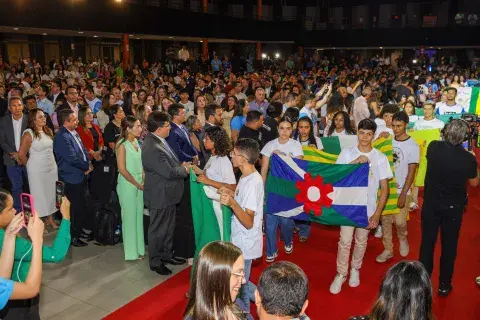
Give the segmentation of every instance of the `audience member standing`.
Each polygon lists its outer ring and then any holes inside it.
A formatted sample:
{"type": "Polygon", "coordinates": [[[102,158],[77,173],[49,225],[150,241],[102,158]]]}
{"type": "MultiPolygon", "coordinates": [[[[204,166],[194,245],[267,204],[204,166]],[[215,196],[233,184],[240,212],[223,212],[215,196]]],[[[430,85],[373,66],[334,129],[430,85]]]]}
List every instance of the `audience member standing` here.
{"type": "Polygon", "coordinates": [[[56,156],[60,180],[65,183],[65,195],[71,203],[71,213],[72,217],[71,232],[71,245],[77,247],[87,246],[87,243],[79,239],[82,235],[83,219],[85,212],[85,207],[86,177],[93,169],[92,165],[90,164],[87,151],[83,145],[79,136],[75,130],[78,125],[78,118],[72,110],[62,110],[58,115],[59,123],[63,125],[56,134],[54,140],[54,151],[56,156]]]}
{"type": "Polygon", "coordinates": [[[361,120],[365,119],[370,118],[370,112],[368,106],[368,102],[367,102],[370,98],[372,94],[372,92],[371,88],[367,87],[362,90],[362,95],[355,100],[353,110],[353,119],[355,122],[355,127],[357,128],[361,120]]]}
{"type": "Polygon", "coordinates": [[[42,109],[34,109],[29,111],[28,118],[28,128],[24,131],[19,152],[19,158],[22,165],[26,165],[29,181],[30,193],[35,197],[35,208],[41,218],[46,217],[46,224],[51,226],[55,229],[58,228],[52,216],[57,210],[55,203],[55,185],[58,178],[58,172],[53,150],[53,132],[46,124],[46,116],[42,109]]]}
{"type": "Polygon", "coordinates": [[[114,149],[115,149],[115,144],[120,136],[121,130],[121,121],[125,118],[125,114],[122,107],[116,104],[109,107],[110,114],[110,122],[106,126],[104,130],[105,153],[105,162],[116,167],[116,161],[114,149]]]}
{"type": "Polygon", "coordinates": [[[141,135],[142,129],[140,121],[132,116],[128,116],[122,120],[122,132],[116,147],[117,163],[119,173],[117,190],[121,208],[122,222],[122,231],[124,248],[125,260],[132,260],[143,259],[145,254],[144,234],[143,225],[143,211],[144,207],[143,192],[143,173],[141,153],[140,147],[137,140],[141,135]]]}
{"type": "Polygon", "coordinates": [[[79,124],[76,129],[76,130],[80,137],[83,144],[87,150],[90,160],[94,161],[93,163],[97,162],[102,160],[102,155],[104,144],[103,136],[100,127],[93,123],[94,118],[93,113],[90,107],[85,106],[80,108],[78,118],[79,124]]]}
{"type": "Polygon", "coordinates": [[[162,275],[169,275],[173,272],[165,266],[168,264],[176,265],[184,264],[185,260],[173,257],[173,239],[175,224],[176,206],[180,203],[183,193],[184,179],[188,176],[191,164],[187,163],[180,163],[178,158],[168,144],[166,140],[170,132],[170,118],[168,114],[155,110],[149,117],[147,125],[149,132],[145,138],[142,148],[142,161],[145,174],[144,193],[144,202],[150,213],[150,223],[148,235],[148,245],[150,269],[162,275]]]}
{"type": "Polygon", "coordinates": [[[27,116],[24,116],[23,111],[23,104],[21,98],[17,97],[12,97],[9,102],[9,110],[11,114],[5,115],[0,121],[0,145],[3,151],[3,159],[4,163],[7,168],[7,174],[12,185],[12,194],[14,201],[14,206],[17,211],[21,211],[20,195],[23,191],[23,178],[27,176],[27,171],[25,166],[21,165],[19,154],[22,134],[25,130],[27,128],[28,122],[27,116]]]}

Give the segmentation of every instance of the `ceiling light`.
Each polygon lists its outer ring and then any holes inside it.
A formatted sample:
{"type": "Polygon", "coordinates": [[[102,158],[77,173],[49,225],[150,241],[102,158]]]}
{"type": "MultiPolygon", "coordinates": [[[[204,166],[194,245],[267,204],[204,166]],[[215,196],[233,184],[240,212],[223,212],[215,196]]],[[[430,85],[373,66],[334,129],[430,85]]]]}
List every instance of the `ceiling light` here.
{"type": "Polygon", "coordinates": [[[262,53],[261,56],[263,59],[266,59],[267,57],[266,53],[262,53]]]}
{"type": "Polygon", "coordinates": [[[414,64],[418,63],[417,62],[416,58],[415,60],[414,58],[412,62],[414,63],[412,64],[414,64]]]}
{"type": "Polygon", "coordinates": [[[115,0],[115,2],[120,3],[123,1],[121,0],[115,0]]]}
{"type": "Polygon", "coordinates": [[[383,49],[383,47],[379,47],[379,49],[383,49]]]}
{"type": "Polygon", "coordinates": [[[137,37],[136,39],[138,40],[141,39],[137,37]]]}
{"type": "Polygon", "coordinates": [[[13,30],[18,31],[20,29],[18,27],[14,27],[13,30]]]}
{"type": "Polygon", "coordinates": [[[99,36],[95,35],[92,37],[96,38],[99,36]]]}
{"type": "Polygon", "coordinates": [[[77,32],[80,34],[81,34],[85,33],[82,31],[77,32]]]}
{"type": "Polygon", "coordinates": [[[46,36],[48,34],[46,33],[42,33],[43,36],[46,36]]]}
{"type": "Polygon", "coordinates": [[[175,37],[171,37],[170,35],[169,39],[173,39],[175,37]]]}
{"type": "Polygon", "coordinates": [[[278,59],[280,58],[280,53],[275,53],[275,58],[278,59]]]}
{"type": "Polygon", "coordinates": [[[135,35],[131,34],[128,36],[132,37],[135,35]]]}
{"type": "Polygon", "coordinates": [[[200,40],[200,43],[203,43],[203,40],[200,40]]]}

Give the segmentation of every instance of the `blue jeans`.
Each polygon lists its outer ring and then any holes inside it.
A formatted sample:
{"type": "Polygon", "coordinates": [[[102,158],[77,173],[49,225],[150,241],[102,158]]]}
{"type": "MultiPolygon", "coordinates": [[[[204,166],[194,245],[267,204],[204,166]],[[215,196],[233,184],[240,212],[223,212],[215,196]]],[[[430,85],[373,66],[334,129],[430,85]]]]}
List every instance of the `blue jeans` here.
{"type": "Polygon", "coordinates": [[[299,230],[299,236],[301,237],[308,238],[310,234],[311,226],[311,222],[307,221],[299,220],[295,220],[295,225],[299,230]]]}
{"type": "Polygon", "coordinates": [[[23,191],[23,175],[28,178],[27,170],[25,166],[7,166],[7,174],[11,182],[12,186],[12,195],[14,202],[14,207],[19,213],[21,210],[21,206],[20,195],[23,191]]]}
{"type": "Polygon", "coordinates": [[[249,279],[251,274],[252,260],[245,259],[245,268],[244,266],[245,277],[246,283],[242,285],[241,289],[240,290],[240,298],[247,308],[248,312],[250,309],[250,301],[255,302],[255,293],[256,287],[249,279]]]}
{"type": "Polygon", "coordinates": [[[265,226],[266,232],[266,252],[267,256],[273,256],[277,251],[277,229],[280,225],[281,239],[284,241],[285,245],[291,245],[293,241],[294,221],[290,219],[278,216],[271,214],[266,214],[266,222],[265,226]]]}

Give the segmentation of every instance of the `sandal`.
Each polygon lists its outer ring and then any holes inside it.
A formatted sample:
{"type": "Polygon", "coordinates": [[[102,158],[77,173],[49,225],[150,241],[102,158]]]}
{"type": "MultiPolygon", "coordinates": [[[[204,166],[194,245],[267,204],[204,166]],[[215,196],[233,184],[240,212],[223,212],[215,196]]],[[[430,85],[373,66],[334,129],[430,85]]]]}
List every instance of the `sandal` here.
{"type": "Polygon", "coordinates": [[[299,237],[299,242],[303,243],[307,241],[308,238],[306,237],[299,237]]]}

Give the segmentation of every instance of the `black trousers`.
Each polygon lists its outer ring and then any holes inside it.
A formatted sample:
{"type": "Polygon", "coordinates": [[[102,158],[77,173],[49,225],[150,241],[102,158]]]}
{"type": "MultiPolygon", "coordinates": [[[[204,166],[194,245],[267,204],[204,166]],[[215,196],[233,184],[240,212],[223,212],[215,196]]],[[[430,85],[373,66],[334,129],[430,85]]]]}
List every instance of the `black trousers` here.
{"type": "Polygon", "coordinates": [[[173,239],[175,227],[176,205],[173,205],[163,209],[149,209],[150,217],[150,224],[148,230],[148,247],[149,263],[152,268],[159,266],[162,262],[162,260],[167,260],[173,258],[173,239]]]}
{"type": "Polygon", "coordinates": [[[0,319],[7,320],[40,320],[39,309],[39,295],[31,299],[23,300],[12,300],[8,301],[7,305],[0,312],[0,319]]]}
{"type": "Polygon", "coordinates": [[[422,231],[422,237],[419,261],[423,264],[430,275],[432,274],[434,263],[434,251],[439,228],[441,232],[441,242],[440,275],[440,283],[450,284],[451,283],[457,251],[458,238],[463,216],[464,204],[447,208],[439,209],[432,205],[429,205],[426,200],[422,209],[421,223],[422,231]]]}
{"type": "Polygon", "coordinates": [[[79,237],[84,226],[84,222],[86,211],[86,178],[81,183],[77,184],[71,184],[65,182],[65,195],[71,204],[71,235],[72,239],[79,237]]]}
{"type": "Polygon", "coordinates": [[[184,182],[184,192],[181,201],[177,206],[177,210],[174,237],[174,256],[187,259],[193,258],[196,249],[193,223],[190,188],[190,180],[186,179],[184,182]]]}

